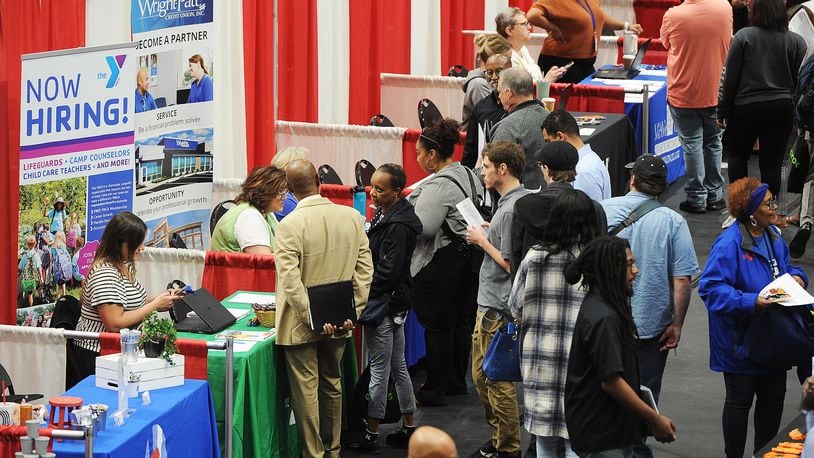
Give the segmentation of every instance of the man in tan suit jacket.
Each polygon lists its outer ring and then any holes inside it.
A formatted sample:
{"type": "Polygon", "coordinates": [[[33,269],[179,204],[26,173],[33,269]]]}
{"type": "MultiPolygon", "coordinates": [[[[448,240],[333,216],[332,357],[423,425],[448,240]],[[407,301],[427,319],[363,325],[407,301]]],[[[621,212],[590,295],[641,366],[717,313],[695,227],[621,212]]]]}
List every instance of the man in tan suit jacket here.
{"type": "Polygon", "coordinates": [[[319,195],[319,181],[314,165],[303,159],[291,163],[287,170],[288,187],[299,201],[296,208],[277,226],[275,257],[277,276],[276,344],[284,350],[291,393],[292,405],[304,457],[339,457],[342,403],[339,365],[349,332],[354,324],[348,319],[341,328],[326,324],[322,333],[313,332],[309,325],[309,302],[306,287],[352,280],[358,318],[366,304],[373,273],[372,257],[364,227],[364,219],[354,208],[337,205],[319,195]]]}

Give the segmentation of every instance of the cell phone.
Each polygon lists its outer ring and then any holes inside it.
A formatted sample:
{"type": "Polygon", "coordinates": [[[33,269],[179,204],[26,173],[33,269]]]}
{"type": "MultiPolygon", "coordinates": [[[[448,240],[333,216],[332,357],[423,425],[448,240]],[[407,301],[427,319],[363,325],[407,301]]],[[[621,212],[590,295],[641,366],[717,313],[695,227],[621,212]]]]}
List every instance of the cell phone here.
{"type": "Polygon", "coordinates": [[[568,69],[573,66],[575,62],[574,61],[570,61],[570,62],[563,66],[562,68],[567,70],[568,69]]]}

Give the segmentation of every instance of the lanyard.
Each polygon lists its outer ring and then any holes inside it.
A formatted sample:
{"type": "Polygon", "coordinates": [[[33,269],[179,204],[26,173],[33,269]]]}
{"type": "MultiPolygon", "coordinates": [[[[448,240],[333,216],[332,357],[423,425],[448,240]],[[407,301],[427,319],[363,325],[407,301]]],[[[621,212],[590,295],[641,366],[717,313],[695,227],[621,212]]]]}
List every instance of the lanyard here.
{"type": "MultiPolygon", "coordinates": [[[[763,232],[762,239],[766,245],[767,254],[769,258],[770,268],[772,272],[773,278],[777,278],[781,275],[778,262],[777,262],[772,244],[770,238],[765,231],[763,232]]],[[[756,239],[752,238],[755,245],[757,245],[756,239]]]]}
{"type": "Polygon", "coordinates": [[[770,239],[764,230],[763,238],[766,244],[768,252],[770,256],[770,263],[772,271],[774,278],[779,278],[780,274],[779,266],[777,261],[775,255],[770,239]]]}
{"type": "Polygon", "coordinates": [[[589,15],[591,19],[592,23],[594,40],[593,41],[593,48],[594,52],[597,48],[596,39],[596,21],[594,13],[590,4],[590,0],[584,0],[584,4],[579,0],[577,2],[589,15]]]}

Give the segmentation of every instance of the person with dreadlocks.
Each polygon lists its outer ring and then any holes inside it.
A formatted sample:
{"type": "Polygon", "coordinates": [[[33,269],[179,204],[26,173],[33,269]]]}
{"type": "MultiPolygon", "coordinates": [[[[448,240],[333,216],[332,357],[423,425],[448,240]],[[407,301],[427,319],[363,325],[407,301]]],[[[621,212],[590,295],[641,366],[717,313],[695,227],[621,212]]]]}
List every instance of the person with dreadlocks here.
{"type": "Polygon", "coordinates": [[[676,428],[670,419],[660,414],[640,398],[638,359],[635,349],[636,327],[633,320],[630,302],[633,282],[638,270],[627,240],[610,236],[602,236],[589,242],[577,259],[565,267],[565,280],[574,285],[580,281],[587,291],[574,327],[566,378],[565,397],[565,418],[572,449],[582,457],[631,457],[633,444],[639,443],[646,431],[643,422],[649,425],[649,431],[659,442],[670,442],[676,439],[676,428]]]}

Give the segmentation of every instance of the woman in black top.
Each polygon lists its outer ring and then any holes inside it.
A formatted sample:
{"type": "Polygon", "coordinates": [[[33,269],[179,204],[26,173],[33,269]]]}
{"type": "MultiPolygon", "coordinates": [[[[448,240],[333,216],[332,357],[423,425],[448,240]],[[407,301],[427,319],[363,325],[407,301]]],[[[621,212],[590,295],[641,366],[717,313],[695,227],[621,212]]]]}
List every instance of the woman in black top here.
{"type": "Polygon", "coordinates": [[[794,114],[793,98],[796,90],[798,73],[807,48],[805,41],[801,36],[788,30],[788,21],[782,0],[753,0],[749,12],[750,27],[743,28],[735,34],[728,54],[717,112],[718,124],[727,130],[729,151],[728,164],[729,183],[734,182],[749,175],[747,166],[755,141],[759,140],[759,166],[762,182],[767,183],[773,195],[779,195],[781,182],[781,166],[793,128],[794,114]]]}
{"type": "Polygon", "coordinates": [[[415,430],[413,413],[416,409],[411,380],[407,368],[404,351],[405,339],[403,326],[410,304],[412,281],[410,273],[410,264],[417,237],[422,232],[422,225],[411,204],[400,195],[406,184],[406,175],[403,168],[396,164],[384,164],[378,168],[371,178],[371,199],[377,208],[368,231],[368,236],[374,264],[374,272],[367,306],[359,321],[365,325],[364,336],[370,360],[369,406],[366,430],[360,443],[355,447],[367,452],[376,452],[379,447],[378,431],[380,422],[384,417],[387,400],[388,382],[392,374],[401,411],[404,415],[402,427],[386,437],[387,444],[405,449],[410,436],[415,430]]]}
{"type": "Polygon", "coordinates": [[[639,442],[644,432],[642,421],[648,422],[655,438],[661,442],[675,441],[676,430],[669,418],[660,415],[640,398],[639,387],[638,359],[635,347],[636,330],[630,304],[633,281],[638,271],[627,240],[610,236],[602,236],[588,243],[577,259],[567,266],[564,273],[566,280],[573,285],[580,281],[588,290],[575,324],[568,363],[565,392],[565,417],[572,450],[582,456],[594,453],[612,451],[626,457],[631,456],[633,445],[639,442]]]}

